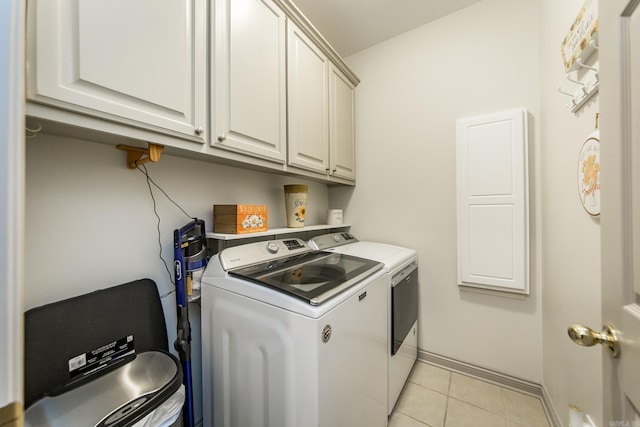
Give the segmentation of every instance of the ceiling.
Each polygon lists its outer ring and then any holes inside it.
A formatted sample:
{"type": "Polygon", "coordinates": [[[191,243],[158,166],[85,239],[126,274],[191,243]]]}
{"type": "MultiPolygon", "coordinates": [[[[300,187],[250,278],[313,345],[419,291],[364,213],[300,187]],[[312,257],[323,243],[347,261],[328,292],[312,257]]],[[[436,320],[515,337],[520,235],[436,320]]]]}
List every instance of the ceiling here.
{"type": "Polygon", "coordinates": [[[482,0],[293,0],[296,5],[323,35],[339,54],[344,57],[398,35],[482,0]]]}

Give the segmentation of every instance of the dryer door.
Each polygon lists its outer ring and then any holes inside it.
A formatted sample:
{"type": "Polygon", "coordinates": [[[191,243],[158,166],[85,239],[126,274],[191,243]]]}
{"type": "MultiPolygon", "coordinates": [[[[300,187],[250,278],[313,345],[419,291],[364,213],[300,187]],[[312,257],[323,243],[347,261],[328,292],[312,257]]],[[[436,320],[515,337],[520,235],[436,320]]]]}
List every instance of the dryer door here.
{"type": "Polygon", "coordinates": [[[392,314],[391,321],[392,325],[391,330],[391,354],[394,356],[399,349],[407,335],[417,320],[418,316],[418,268],[414,265],[411,266],[397,274],[392,279],[392,314]]]}

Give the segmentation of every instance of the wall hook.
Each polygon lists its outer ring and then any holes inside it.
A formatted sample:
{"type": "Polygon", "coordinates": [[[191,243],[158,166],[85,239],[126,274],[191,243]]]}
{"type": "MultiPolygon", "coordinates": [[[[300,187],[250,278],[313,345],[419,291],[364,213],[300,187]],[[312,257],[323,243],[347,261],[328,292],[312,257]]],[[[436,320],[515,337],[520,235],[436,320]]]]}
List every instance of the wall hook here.
{"type": "Polygon", "coordinates": [[[36,123],[36,128],[31,128],[27,126],[25,126],[25,130],[26,134],[25,133],[25,138],[30,139],[35,138],[37,134],[41,131],[42,131],[42,127],[40,123],[36,123]]]}
{"type": "Polygon", "coordinates": [[[566,104],[566,107],[570,109],[572,109],[576,106],[576,102],[574,94],[569,93],[562,90],[561,86],[557,86],[557,90],[561,93],[565,95],[570,97],[570,99],[569,104],[566,104]]]}
{"type": "Polygon", "coordinates": [[[580,82],[582,81],[575,80],[571,78],[570,74],[567,74],[566,76],[567,80],[571,82],[579,85],[582,92],[582,94],[577,98],[582,98],[588,94],[588,91],[586,87],[587,86],[586,83],[580,82]]]}
{"type": "Polygon", "coordinates": [[[599,81],[599,77],[598,72],[600,71],[596,68],[585,64],[584,63],[582,58],[578,58],[576,62],[580,67],[589,70],[594,71],[594,74],[595,80],[591,82],[587,82],[587,85],[591,86],[595,86],[599,81]]]}
{"type": "Polygon", "coordinates": [[[598,70],[597,68],[584,64],[583,60],[582,58],[578,58],[576,61],[577,64],[582,68],[584,68],[590,70],[597,72],[596,73],[597,75],[598,70]]]}
{"type": "Polygon", "coordinates": [[[557,86],[557,90],[561,93],[568,96],[572,98],[574,98],[574,94],[569,93],[562,90],[561,86],[557,86]]]}
{"type": "Polygon", "coordinates": [[[599,47],[596,43],[596,41],[592,39],[589,43],[589,47],[590,46],[596,50],[600,49],[599,48],[599,47]]]}
{"type": "Polygon", "coordinates": [[[152,143],[148,143],[148,149],[144,149],[121,144],[117,145],[116,149],[127,151],[127,165],[130,169],[134,169],[140,165],[149,162],[159,162],[164,146],[152,143]],[[148,156],[143,158],[144,155],[148,156]]]}

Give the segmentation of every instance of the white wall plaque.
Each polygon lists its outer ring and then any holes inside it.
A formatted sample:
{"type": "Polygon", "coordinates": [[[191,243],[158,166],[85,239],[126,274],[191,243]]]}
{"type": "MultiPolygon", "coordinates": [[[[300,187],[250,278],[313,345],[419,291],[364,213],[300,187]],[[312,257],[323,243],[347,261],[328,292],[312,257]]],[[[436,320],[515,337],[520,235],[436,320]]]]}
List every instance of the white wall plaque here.
{"type": "Polygon", "coordinates": [[[577,181],[580,200],[583,206],[588,213],[593,216],[598,216],[600,213],[600,177],[599,132],[597,129],[587,138],[582,147],[579,156],[577,168],[577,181]]]}

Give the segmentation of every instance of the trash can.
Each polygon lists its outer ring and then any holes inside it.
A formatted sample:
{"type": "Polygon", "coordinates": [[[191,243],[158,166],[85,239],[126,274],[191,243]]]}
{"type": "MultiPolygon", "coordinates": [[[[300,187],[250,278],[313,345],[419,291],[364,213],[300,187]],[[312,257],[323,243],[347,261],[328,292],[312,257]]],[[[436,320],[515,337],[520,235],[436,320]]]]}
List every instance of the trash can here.
{"type": "Polygon", "coordinates": [[[168,342],[163,311],[155,283],[149,279],[143,279],[29,310],[25,314],[25,426],[51,427],[66,426],[125,427],[165,427],[182,425],[181,413],[185,397],[180,361],[168,351],[168,342]]]}

